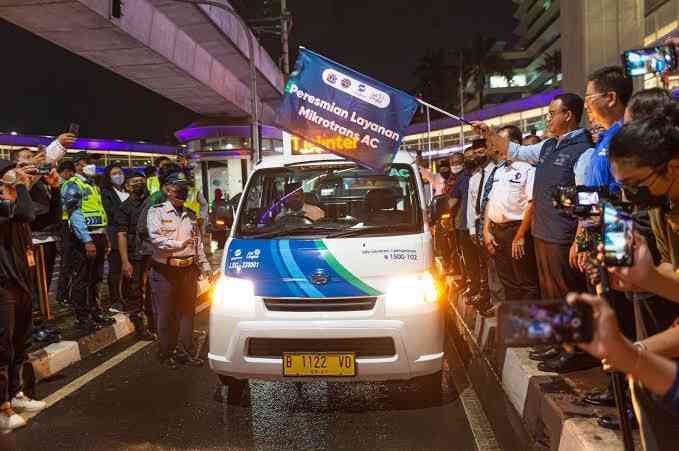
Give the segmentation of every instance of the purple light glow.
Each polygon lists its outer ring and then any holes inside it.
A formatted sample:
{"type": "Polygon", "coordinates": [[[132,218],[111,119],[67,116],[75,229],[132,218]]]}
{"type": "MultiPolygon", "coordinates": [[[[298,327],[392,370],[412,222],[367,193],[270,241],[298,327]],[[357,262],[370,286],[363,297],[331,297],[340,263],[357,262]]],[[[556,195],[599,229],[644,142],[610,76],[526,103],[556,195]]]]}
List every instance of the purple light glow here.
{"type": "MultiPolygon", "coordinates": [[[[83,150],[93,150],[119,152],[133,152],[174,155],[180,147],[176,146],[159,145],[129,141],[104,139],[78,138],[74,144],[68,149],[83,150]]],[[[48,145],[56,138],[44,136],[18,135],[4,134],[0,133],[0,144],[5,145],[21,147],[21,146],[32,147],[39,145],[48,145]]]]}
{"type": "MultiPolygon", "coordinates": [[[[236,137],[249,138],[251,134],[249,125],[231,126],[223,125],[225,126],[209,126],[185,128],[174,133],[179,141],[183,143],[200,139],[218,137],[236,137]]],[[[282,140],[282,131],[274,127],[262,125],[262,138],[282,140]]]]}
{"type": "MultiPolygon", "coordinates": [[[[474,111],[463,117],[468,121],[482,121],[490,118],[532,109],[547,106],[556,96],[565,93],[559,88],[532,96],[496,105],[480,110],[474,111]]],[[[455,127],[460,125],[460,121],[450,118],[443,118],[431,122],[431,131],[455,127]]],[[[406,131],[407,135],[427,132],[427,126],[426,122],[411,125],[406,131]]]]}

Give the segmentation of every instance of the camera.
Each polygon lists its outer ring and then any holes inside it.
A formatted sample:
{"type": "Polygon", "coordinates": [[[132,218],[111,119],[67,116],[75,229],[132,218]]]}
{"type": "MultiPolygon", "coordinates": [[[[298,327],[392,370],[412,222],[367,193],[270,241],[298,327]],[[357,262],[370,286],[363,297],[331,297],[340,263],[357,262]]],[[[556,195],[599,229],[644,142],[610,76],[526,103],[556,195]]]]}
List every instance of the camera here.
{"type": "Polygon", "coordinates": [[[569,185],[561,185],[556,187],[552,195],[554,207],[563,210],[568,214],[583,219],[590,219],[601,214],[601,201],[605,199],[619,198],[619,196],[614,196],[606,188],[593,188],[581,186],[569,185]]]}

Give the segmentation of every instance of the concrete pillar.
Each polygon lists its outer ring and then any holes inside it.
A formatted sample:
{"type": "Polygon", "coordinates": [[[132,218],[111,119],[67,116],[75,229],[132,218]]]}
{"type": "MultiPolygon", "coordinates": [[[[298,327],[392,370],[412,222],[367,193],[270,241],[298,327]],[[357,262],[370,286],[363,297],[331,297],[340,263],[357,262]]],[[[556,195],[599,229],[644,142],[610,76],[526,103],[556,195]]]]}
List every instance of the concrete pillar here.
{"type": "Polygon", "coordinates": [[[562,85],[565,91],[584,95],[588,74],[600,67],[611,65],[621,65],[621,53],[626,49],[642,47],[644,30],[643,0],[570,0],[561,2],[561,33],[562,65],[564,77],[562,85]]]}

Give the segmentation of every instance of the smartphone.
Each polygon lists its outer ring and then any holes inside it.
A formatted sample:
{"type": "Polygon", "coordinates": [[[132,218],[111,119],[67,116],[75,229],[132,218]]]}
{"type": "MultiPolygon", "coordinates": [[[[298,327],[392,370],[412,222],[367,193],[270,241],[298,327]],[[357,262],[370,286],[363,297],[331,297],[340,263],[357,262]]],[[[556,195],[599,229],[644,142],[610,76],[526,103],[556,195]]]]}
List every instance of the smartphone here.
{"type": "Polygon", "coordinates": [[[42,164],[38,166],[38,170],[37,174],[40,175],[48,175],[50,174],[52,169],[52,165],[49,163],[45,163],[47,164],[42,164]]]}
{"type": "Polygon", "coordinates": [[[674,46],[661,45],[659,46],[637,49],[627,50],[622,55],[622,62],[627,74],[632,77],[636,76],[640,76],[651,73],[663,74],[667,71],[677,69],[677,56],[674,46]]]}
{"type": "Polygon", "coordinates": [[[524,301],[514,301],[501,303],[498,310],[498,331],[501,343],[509,347],[528,347],[542,345],[558,345],[564,343],[588,342],[592,340],[593,332],[593,318],[591,306],[581,303],[571,306],[563,299],[558,300],[524,301]]]}
{"type": "Polygon", "coordinates": [[[68,133],[70,133],[76,136],[76,138],[79,134],[80,127],[79,124],[75,123],[71,123],[69,126],[68,133]]]}
{"type": "Polygon", "coordinates": [[[604,264],[607,266],[633,266],[633,244],[634,222],[631,212],[631,205],[614,205],[608,202],[603,205],[602,237],[604,244],[604,264]]]}

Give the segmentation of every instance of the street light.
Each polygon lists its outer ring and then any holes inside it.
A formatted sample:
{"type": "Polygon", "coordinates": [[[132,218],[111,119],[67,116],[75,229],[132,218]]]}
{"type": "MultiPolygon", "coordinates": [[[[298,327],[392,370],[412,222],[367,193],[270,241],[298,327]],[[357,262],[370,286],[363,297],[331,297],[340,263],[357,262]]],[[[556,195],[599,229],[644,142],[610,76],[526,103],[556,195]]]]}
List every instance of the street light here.
{"type": "Polygon", "coordinates": [[[235,17],[244,29],[248,39],[249,55],[249,62],[251,101],[251,131],[252,153],[253,158],[256,164],[261,163],[261,153],[259,135],[259,121],[257,92],[256,69],[254,58],[254,47],[251,33],[249,28],[245,22],[237,12],[229,5],[218,1],[206,0],[173,0],[173,1],[192,4],[196,6],[204,5],[211,6],[221,9],[235,17]]]}

